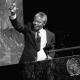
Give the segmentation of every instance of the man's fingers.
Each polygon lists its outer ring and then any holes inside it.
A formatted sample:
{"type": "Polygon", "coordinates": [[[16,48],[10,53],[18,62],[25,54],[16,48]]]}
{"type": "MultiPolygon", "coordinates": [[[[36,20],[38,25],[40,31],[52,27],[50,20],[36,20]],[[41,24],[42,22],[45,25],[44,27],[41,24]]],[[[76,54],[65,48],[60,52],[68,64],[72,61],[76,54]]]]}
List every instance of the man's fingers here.
{"type": "Polygon", "coordinates": [[[16,8],[16,3],[12,3],[9,9],[11,12],[17,12],[15,11],[19,8],[16,8]]]}

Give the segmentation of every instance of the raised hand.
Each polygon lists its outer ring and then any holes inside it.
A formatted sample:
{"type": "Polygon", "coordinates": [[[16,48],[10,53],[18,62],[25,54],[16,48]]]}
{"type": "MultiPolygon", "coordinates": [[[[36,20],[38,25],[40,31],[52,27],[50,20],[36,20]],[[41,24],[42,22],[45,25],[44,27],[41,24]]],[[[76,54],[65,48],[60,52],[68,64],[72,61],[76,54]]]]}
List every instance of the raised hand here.
{"type": "Polygon", "coordinates": [[[9,10],[11,13],[11,15],[14,15],[16,12],[18,8],[16,7],[16,3],[11,3],[9,9],[9,10]]]}

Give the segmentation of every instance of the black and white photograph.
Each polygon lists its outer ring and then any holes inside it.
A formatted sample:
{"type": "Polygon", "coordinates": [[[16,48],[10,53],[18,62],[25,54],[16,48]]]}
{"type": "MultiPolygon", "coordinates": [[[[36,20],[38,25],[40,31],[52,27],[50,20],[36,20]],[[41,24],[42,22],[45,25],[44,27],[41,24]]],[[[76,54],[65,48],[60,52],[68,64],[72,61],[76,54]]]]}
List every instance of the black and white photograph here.
{"type": "Polygon", "coordinates": [[[71,1],[73,2],[67,1],[55,1],[43,0],[45,1],[39,0],[32,1],[22,0],[0,0],[0,80],[6,80],[4,79],[11,80],[80,80],[80,39],[79,35],[80,33],[79,14],[79,2],[71,1]]]}

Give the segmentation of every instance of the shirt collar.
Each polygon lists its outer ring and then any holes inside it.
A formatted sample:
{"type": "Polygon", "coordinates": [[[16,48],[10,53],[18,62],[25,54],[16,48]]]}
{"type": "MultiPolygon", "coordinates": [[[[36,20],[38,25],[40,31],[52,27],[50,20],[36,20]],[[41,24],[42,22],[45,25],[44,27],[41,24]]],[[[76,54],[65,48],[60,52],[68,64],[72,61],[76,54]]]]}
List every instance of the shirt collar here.
{"type": "Polygon", "coordinates": [[[39,30],[40,34],[44,29],[43,28],[39,30]]]}

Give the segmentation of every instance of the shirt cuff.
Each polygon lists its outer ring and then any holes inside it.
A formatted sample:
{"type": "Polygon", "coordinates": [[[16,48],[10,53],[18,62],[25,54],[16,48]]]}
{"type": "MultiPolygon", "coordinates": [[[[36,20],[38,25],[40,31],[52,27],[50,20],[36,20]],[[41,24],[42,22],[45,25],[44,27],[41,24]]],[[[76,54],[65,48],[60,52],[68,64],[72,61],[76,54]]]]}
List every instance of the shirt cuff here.
{"type": "Polygon", "coordinates": [[[48,55],[47,56],[48,59],[52,59],[52,57],[48,55]]]}
{"type": "Polygon", "coordinates": [[[16,14],[12,16],[9,17],[13,20],[16,19],[16,14]]]}

